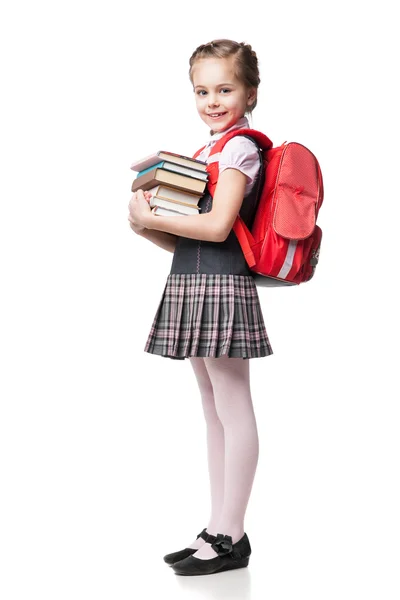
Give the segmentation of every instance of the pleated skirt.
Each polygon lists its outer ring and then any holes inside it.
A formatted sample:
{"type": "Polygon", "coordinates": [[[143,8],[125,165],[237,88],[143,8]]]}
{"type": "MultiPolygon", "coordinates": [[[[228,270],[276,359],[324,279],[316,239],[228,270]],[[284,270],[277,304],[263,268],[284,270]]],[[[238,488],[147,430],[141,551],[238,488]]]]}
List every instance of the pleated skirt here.
{"type": "Polygon", "coordinates": [[[154,318],[144,351],[173,359],[183,359],[191,357],[219,357],[224,355],[246,359],[267,356],[273,353],[266,330],[255,282],[251,276],[224,274],[170,274],[167,279],[164,291],[154,318]]]}

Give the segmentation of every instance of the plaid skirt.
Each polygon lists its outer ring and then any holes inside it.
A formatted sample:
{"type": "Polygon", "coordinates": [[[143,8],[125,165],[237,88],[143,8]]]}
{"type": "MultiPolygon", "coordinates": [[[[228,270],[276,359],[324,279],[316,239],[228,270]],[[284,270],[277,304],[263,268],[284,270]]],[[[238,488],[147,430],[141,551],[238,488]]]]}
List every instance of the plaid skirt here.
{"type": "Polygon", "coordinates": [[[273,353],[267,334],[264,322],[256,286],[252,276],[224,274],[169,274],[168,279],[145,346],[144,351],[174,359],[183,359],[191,357],[218,357],[225,355],[246,359],[267,356],[273,353]]]}

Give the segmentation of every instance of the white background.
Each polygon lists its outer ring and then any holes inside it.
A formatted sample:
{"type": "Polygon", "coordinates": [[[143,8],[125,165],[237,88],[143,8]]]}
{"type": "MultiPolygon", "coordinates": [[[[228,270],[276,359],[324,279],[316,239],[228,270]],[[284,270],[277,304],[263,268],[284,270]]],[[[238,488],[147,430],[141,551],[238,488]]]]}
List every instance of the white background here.
{"type": "Polygon", "coordinates": [[[393,2],[256,2],[252,3],[124,2],[38,2],[6,2],[1,11],[1,253],[0,590],[2,599],[181,599],[399,599],[400,589],[398,322],[398,136],[398,36],[393,2]],[[259,428],[261,456],[245,521],[253,552],[249,568],[207,577],[177,577],[164,563],[161,556],[188,545],[208,522],[209,496],[204,423],[199,393],[189,361],[174,361],[142,352],[169,271],[172,255],[133,234],[127,220],[132,161],[162,148],[190,155],[207,140],[208,131],[197,115],[187,73],[189,57],[199,44],[222,37],[249,42],[258,54],[262,80],[252,126],[265,132],[275,144],[299,140],[317,155],[324,175],[325,197],[318,220],[324,235],[315,279],[296,288],[258,290],[274,355],[251,361],[253,399],[259,428]]]}

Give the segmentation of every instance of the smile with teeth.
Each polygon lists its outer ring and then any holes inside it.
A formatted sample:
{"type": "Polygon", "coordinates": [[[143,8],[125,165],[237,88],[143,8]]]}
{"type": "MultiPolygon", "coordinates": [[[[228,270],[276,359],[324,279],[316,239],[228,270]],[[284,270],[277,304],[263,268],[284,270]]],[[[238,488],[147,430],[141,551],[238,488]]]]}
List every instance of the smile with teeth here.
{"type": "Polygon", "coordinates": [[[219,113],[212,113],[208,115],[209,117],[214,118],[218,118],[223,115],[227,113],[225,112],[221,112],[219,113]]]}

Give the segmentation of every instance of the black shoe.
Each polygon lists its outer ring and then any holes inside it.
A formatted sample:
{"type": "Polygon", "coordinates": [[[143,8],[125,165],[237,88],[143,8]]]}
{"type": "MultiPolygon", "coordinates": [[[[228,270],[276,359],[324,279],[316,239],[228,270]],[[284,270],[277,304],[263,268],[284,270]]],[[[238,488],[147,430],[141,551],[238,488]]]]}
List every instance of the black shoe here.
{"type": "MultiPolygon", "coordinates": [[[[199,549],[195,548],[189,548],[189,547],[182,550],[165,555],[163,558],[165,562],[171,565],[175,562],[182,560],[187,557],[188,557],[194,553],[199,549]]],[[[196,540],[200,537],[206,541],[210,535],[206,532],[206,528],[204,528],[201,533],[198,534],[196,540]]]]}
{"type": "Polygon", "coordinates": [[[250,543],[246,533],[238,542],[232,545],[232,537],[218,533],[217,536],[208,535],[208,541],[213,549],[219,555],[211,559],[200,559],[190,555],[170,566],[179,575],[203,575],[212,574],[228,570],[246,567],[248,566],[251,549],[250,543]]]}

